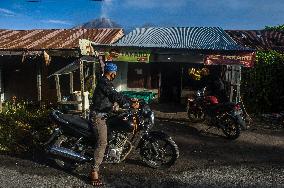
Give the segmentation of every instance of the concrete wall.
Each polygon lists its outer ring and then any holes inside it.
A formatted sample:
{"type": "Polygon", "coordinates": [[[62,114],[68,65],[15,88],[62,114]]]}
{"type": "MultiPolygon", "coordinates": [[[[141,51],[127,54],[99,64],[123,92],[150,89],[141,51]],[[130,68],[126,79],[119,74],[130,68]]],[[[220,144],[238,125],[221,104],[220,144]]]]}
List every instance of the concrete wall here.
{"type": "Polygon", "coordinates": [[[126,62],[116,62],[114,63],[118,66],[118,70],[116,79],[114,81],[114,85],[118,91],[128,90],[127,89],[127,77],[128,67],[128,63],[126,62]]]}
{"type": "Polygon", "coordinates": [[[117,91],[149,91],[153,92],[158,93],[158,89],[152,89],[152,90],[144,88],[128,88],[127,85],[128,64],[130,64],[127,62],[113,62],[118,66],[118,70],[116,79],[114,81],[114,85],[117,91]]]}

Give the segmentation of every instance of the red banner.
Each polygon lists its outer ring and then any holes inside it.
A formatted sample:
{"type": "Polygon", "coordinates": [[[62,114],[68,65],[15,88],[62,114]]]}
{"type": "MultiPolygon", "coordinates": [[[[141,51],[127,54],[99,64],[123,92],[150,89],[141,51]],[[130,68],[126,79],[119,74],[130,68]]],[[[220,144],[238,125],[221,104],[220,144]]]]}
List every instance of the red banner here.
{"type": "Polygon", "coordinates": [[[256,56],[255,52],[251,53],[244,53],[233,55],[220,55],[216,54],[212,55],[207,55],[204,60],[204,64],[207,65],[217,65],[221,64],[230,65],[241,65],[245,67],[253,67],[255,60],[256,56]]]}

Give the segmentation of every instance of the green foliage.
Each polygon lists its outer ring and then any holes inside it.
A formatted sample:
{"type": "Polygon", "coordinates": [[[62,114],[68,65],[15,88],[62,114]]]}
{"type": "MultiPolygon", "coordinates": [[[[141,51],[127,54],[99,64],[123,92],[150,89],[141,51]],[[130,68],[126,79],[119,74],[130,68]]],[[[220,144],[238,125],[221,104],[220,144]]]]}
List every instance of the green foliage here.
{"type": "Polygon", "coordinates": [[[49,110],[44,107],[39,107],[32,104],[27,103],[23,102],[15,104],[10,102],[5,103],[2,111],[0,114],[0,151],[16,152],[20,152],[25,151],[37,146],[39,144],[39,140],[44,139],[49,135],[51,131],[50,127],[51,123],[48,118],[49,110]]]}
{"type": "Polygon", "coordinates": [[[273,26],[267,26],[266,25],[265,30],[280,31],[284,31],[284,23],[283,25],[273,26]]]}
{"type": "Polygon", "coordinates": [[[244,69],[242,76],[242,91],[243,97],[247,107],[253,112],[265,112],[278,111],[283,110],[284,84],[284,54],[274,51],[258,51],[257,55],[255,67],[248,69],[244,69]]]}
{"type": "Polygon", "coordinates": [[[276,51],[272,50],[270,51],[258,51],[256,55],[256,64],[262,63],[266,64],[270,64],[270,65],[279,63],[282,64],[283,64],[284,60],[284,54],[282,54],[276,51]]]}

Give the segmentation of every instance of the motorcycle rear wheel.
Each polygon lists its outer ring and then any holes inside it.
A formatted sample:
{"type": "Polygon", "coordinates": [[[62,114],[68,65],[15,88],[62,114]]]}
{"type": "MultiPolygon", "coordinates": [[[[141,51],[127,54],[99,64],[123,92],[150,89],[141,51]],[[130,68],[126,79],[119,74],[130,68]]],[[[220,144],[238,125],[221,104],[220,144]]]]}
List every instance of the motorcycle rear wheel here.
{"type": "MultiPolygon", "coordinates": [[[[65,170],[75,170],[77,166],[75,162],[74,161],[70,161],[66,159],[56,158],[54,158],[53,161],[54,161],[56,165],[65,170]]],[[[70,142],[69,144],[68,140],[69,141],[67,137],[63,135],[59,136],[56,140],[55,139],[54,146],[59,147],[69,147],[70,142]]]]}
{"type": "Polygon", "coordinates": [[[240,135],[240,129],[241,129],[239,124],[234,118],[230,116],[226,116],[226,118],[224,118],[224,121],[222,130],[225,135],[228,139],[233,140],[237,139],[240,135]]]}

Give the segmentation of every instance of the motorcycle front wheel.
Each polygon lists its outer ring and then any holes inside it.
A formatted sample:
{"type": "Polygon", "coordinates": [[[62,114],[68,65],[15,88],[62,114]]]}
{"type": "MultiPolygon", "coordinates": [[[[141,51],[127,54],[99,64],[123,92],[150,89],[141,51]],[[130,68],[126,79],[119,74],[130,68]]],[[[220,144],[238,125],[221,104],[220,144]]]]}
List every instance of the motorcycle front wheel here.
{"type": "Polygon", "coordinates": [[[194,123],[200,123],[204,121],[205,119],[205,115],[202,109],[200,108],[191,109],[193,108],[187,108],[187,114],[190,121],[194,123]]]}
{"type": "Polygon", "coordinates": [[[179,152],[178,147],[174,141],[169,137],[168,138],[164,137],[151,137],[151,139],[146,140],[144,144],[140,149],[140,157],[141,155],[143,161],[149,166],[153,168],[159,169],[163,169],[168,168],[173,165],[179,156],[179,152]]]}

